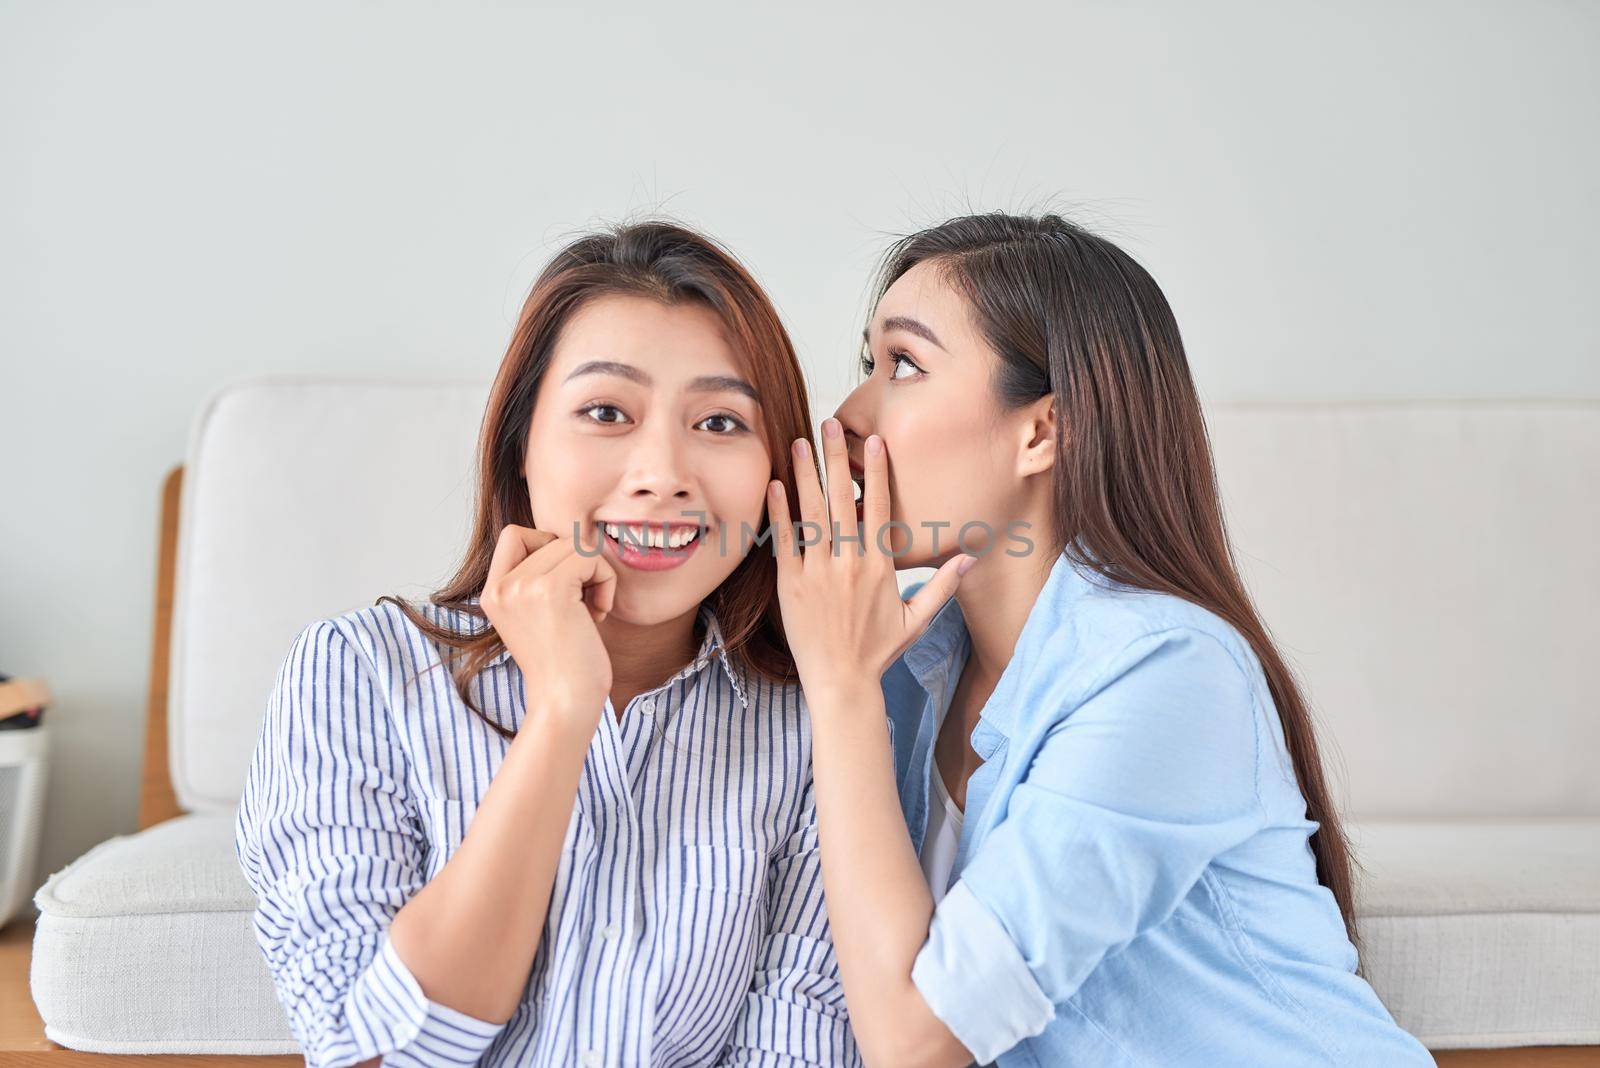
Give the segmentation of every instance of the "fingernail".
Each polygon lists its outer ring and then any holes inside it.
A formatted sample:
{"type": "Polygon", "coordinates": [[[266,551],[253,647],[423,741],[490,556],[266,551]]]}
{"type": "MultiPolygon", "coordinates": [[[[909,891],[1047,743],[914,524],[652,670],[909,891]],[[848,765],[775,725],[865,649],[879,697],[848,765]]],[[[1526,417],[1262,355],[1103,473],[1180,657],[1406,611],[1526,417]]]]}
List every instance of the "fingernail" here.
{"type": "Polygon", "coordinates": [[[977,561],[977,557],[969,554],[964,557],[957,567],[957,572],[958,576],[965,575],[977,561]]]}
{"type": "Polygon", "coordinates": [[[768,491],[769,497],[776,499],[782,496],[783,489],[781,481],[774,480],[769,483],[768,491]]]}
{"type": "Polygon", "coordinates": [[[867,452],[871,455],[878,455],[882,450],[882,440],[876,435],[872,435],[867,439],[866,448],[867,452]]]}
{"type": "Polygon", "coordinates": [[[841,425],[837,419],[829,418],[822,423],[825,438],[836,439],[840,437],[842,433],[841,425]]]}
{"type": "Polygon", "coordinates": [[[810,447],[808,442],[804,439],[796,439],[793,449],[797,457],[803,460],[809,456],[810,452],[810,447]]]}

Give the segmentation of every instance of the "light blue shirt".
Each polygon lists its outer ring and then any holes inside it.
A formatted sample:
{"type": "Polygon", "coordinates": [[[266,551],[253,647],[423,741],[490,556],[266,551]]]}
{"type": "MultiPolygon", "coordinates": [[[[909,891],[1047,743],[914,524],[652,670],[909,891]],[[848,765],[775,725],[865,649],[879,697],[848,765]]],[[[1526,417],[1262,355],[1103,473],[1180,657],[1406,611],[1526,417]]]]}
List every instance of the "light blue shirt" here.
{"type": "MultiPolygon", "coordinates": [[[[1318,825],[1308,819],[1264,675],[1248,643],[1217,615],[1174,597],[1113,586],[1059,557],[970,739],[983,763],[968,781],[965,818],[953,879],[914,965],[913,980],[933,1010],[979,1060],[1003,1066],[1336,1065],[1432,1065],[1425,1048],[1397,1025],[1363,978],[1332,894],[1318,883],[1308,839],[1318,825]]],[[[926,820],[933,743],[971,648],[960,606],[953,598],[883,679],[900,793],[913,840],[919,851],[926,820]]]]}
{"type": "MultiPolygon", "coordinates": [[[[429,999],[386,936],[393,915],[453,857],[510,743],[465,706],[440,664],[440,649],[393,606],[386,603],[311,624],[294,640],[271,693],[236,824],[238,858],[259,899],[253,927],[289,1022],[311,1068],[351,1065],[378,1055],[389,1066],[501,1065],[600,1068],[720,1065],[858,1065],[823,903],[807,715],[798,688],[770,683],[728,658],[715,616],[703,609],[704,640],[697,656],[671,679],[629,701],[619,721],[608,700],[589,749],[561,851],[545,928],[520,1002],[507,1023],[483,1021],[429,999]]],[[[514,730],[524,716],[524,675],[505,651],[469,685],[474,702],[496,722],[514,730]]],[[[425,613],[465,632],[483,625],[465,614],[425,604],[425,613]]]]}

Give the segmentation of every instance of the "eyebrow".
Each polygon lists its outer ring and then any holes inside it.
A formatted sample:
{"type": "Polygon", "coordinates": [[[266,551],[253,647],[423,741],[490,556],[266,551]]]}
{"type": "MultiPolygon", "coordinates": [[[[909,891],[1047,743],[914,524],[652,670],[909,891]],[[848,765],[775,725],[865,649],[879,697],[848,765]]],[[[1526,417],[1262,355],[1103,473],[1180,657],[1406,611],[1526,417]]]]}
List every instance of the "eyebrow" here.
{"type": "MultiPolygon", "coordinates": [[[[916,319],[903,316],[894,316],[884,320],[882,325],[883,331],[900,330],[920,337],[943,350],[948,351],[931,328],[916,319]]],[[[869,330],[863,330],[863,339],[870,343],[869,330]]]]}
{"type": "MultiPolygon", "coordinates": [[[[606,360],[586,361],[573,370],[564,381],[570,381],[580,376],[592,374],[609,374],[624,378],[645,386],[653,385],[653,378],[643,370],[622,362],[606,360]]],[[[721,392],[730,391],[740,393],[759,404],[760,396],[755,387],[743,379],[733,375],[704,375],[692,379],[687,386],[688,392],[721,392]]]]}

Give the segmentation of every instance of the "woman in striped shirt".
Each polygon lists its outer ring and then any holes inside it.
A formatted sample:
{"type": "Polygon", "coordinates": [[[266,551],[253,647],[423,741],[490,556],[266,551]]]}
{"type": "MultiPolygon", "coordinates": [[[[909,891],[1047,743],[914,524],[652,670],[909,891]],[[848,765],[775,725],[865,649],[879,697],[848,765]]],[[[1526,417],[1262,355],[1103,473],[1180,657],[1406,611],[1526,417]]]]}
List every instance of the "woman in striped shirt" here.
{"type": "Polygon", "coordinates": [[[523,309],[483,418],[476,521],[460,572],[425,605],[384,597],[372,607],[310,624],[293,643],[273,690],[236,824],[239,862],[259,898],[254,928],[293,1028],[313,1068],[347,1065],[829,1065],[857,1063],[823,905],[807,720],[778,618],[774,558],[762,545],[768,479],[792,483],[787,442],[810,432],[802,373],[775,310],[745,269],[708,239],[670,224],[643,223],[589,236],[568,245],[540,275],[523,309]]]}

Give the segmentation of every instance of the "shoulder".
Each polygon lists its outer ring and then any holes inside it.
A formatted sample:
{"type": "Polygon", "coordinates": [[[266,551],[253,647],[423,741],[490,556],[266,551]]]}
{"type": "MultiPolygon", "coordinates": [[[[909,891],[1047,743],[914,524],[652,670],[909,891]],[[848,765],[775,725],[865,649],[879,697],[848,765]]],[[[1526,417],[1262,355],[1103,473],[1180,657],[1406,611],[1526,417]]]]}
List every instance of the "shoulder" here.
{"type": "Polygon", "coordinates": [[[381,600],[372,605],[317,620],[307,625],[296,639],[296,647],[318,645],[339,655],[358,658],[380,675],[397,668],[418,669],[441,663],[449,650],[429,632],[429,627],[438,627],[454,633],[470,634],[485,625],[482,617],[471,612],[433,604],[427,601],[406,601],[408,611],[391,600],[381,600]]]}
{"type": "Polygon", "coordinates": [[[804,691],[799,683],[778,681],[747,670],[740,675],[748,701],[748,714],[759,717],[760,722],[774,724],[781,735],[809,740],[810,728],[809,712],[804,691]]]}
{"type": "Polygon", "coordinates": [[[1107,773],[1125,777],[1143,791],[1183,798],[1186,807],[1219,804],[1228,809],[1260,803],[1267,712],[1273,706],[1265,678],[1245,638],[1218,615],[1177,597],[1117,589],[1093,594],[1077,601],[1077,610],[1040,640],[1022,707],[1031,711],[1030,733],[1043,743],[1084,749],[1080,760],[1064,762],[1068,782],[1092,774],[1080,761],[1105,762],[1107,773]]]}
{"type": "MultiPolygon", "coordinates": [[[[1124,586],[1076,566],[1067,581],[1050,582],[1032,608],[1015,655],[1023,660],[1026,688],[1037,689],[1042,686],[1075,691],[1080,701],[1108,682],[1135,669],[1167,675],[1212,675],[1253,688],[1265,680],[1253,649],[1236,628],[1214,612],[1176,596],[1124,586]]],[[[919,580],[907,586],[901,596],[911,598],[925,583],[919,580]]]]}
{"type": "Polygon", "coordinates": [[[1241,633],[1218,614],[1177,596],[1127,587],[1091,573],[1074,585],[1055,585],[1055,603],[1042,606],[1042,627],[1028,627],[1027,641],[1019,644],[1018,654],[1025,657],[1031,691],[1048,690],[1052,699],[1040,705],[1059,715],[1092,698],[1113,690],[1146,701],[1169,694],[1190,709],[1198,703],[1221,703],[1249,710],[1267,693],[1266,681],[1254,652],[1241,633]]]}
{"type": "Polygon", "coordinates": [[[749,756],[762,762],[775,774],[787,778],[810,778],[812,739],[810,713],[805,692],[798,681],[787,681],[764,674],[734,658],[729,665],[746,700],[732,703],[725,712],[738,718],[728,729],[749,756]]]}
{"type": "Polygon", "coordinates": [[[1070,625],[1050,635],[1050,642],[1059,649],[1069,642],[1088,663],[1102,666],[1108,670],[1151,662],[1153,653],[1184,653],[1179,659],[1186,670],[1220,674],[1247,680],[1260,671],[1254,652],[1236,628],[1214,612],[1176,596],[1144,591],[1117,590],[1084,598],[1080,610],[1071,617],[1070,625]]]}

